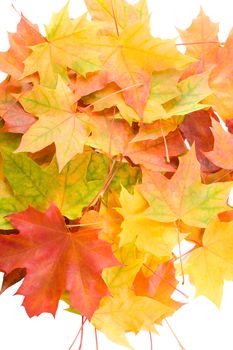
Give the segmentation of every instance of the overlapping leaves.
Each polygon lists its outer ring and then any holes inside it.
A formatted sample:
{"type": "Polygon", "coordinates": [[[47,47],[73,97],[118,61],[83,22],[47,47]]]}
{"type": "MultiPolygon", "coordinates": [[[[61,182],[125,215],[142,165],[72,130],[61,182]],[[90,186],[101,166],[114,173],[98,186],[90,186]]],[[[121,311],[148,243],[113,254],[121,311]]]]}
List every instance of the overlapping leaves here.
{"type": "Polygon", "coordinates": [[[174,40],[162,40],[151,35],[149,22],[150,18],[145,0],[132,5],[123,0],[85,0],[91,20],[85,15],[75,19],[70,18],[68,4],[53,16],[46,28],[46,38],[40,34],[37,27],[22,16],[15,34],[9,34],[10,50],[0,54],[0,69],[9,75],[0,85],[0,268],[4,275],[2,291],[24,278],[18,292],[25,296],[23,304],[30,317],[45,312],[55,314],[60,299],[67,301],[71,311],[81,314],[90,320],[97,329],[119,344],[131,347],[125,336],[125,332],[154,331],[154,326],[181,307],[183,303],[173,300],[173,291],[183,294],[175,275],[182,273],[188,274],[199,295],[204,295],[218,305],[221,301],[224,280],[233,280],[232,256],[232,211],[229,199],[232,183],[233,154],[232,118],[233,114],[232,75],[233,60],[232,31],[224,45],[218,41],[218,25],[214,23],[201,11],[188,29],[179,31],[183,44],[187,46],[186,54],[179,53],[174,40]],[[174,249],[177,244],[182,245],[186,241],[192,242],[194,248],[183,257],[182,270],[174,249]]]}

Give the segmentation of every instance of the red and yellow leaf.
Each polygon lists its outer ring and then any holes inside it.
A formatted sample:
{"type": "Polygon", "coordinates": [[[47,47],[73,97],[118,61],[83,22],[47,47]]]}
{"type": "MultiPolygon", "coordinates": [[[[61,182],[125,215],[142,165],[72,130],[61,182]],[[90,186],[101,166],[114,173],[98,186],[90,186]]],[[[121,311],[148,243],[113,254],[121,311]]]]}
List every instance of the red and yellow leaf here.
{"type": "Polygon", "coordinates": [[[71,231],[67,229],[65,222],[58,209],[52,204],[49,209],[43,213],[36,210],[30,207],[23,212],[13,214],[8,217],[12,224],[20,231],[18,234],[0,235],[0,249],[1,253],[0,264],[0,269],[8,274],[18,268],[22,268],[26,269],[26,275],[24,280],[17,293],[25,296],[23,304],[29,316],[39,315],[44,312],[49,312],[55,315],[60,297],[65,290],[69,291],[71,306],[81,311],[84,315],[90,319],[93,313],[97,308],[102,297],[108,294],[108,290],[101,277],[102,270],[106,267],[118,264],[117,260],[113,257],[111,247],[108,243],[101,241],[98,237],[98,230],[92,227],[76,229],[71,231]]]}

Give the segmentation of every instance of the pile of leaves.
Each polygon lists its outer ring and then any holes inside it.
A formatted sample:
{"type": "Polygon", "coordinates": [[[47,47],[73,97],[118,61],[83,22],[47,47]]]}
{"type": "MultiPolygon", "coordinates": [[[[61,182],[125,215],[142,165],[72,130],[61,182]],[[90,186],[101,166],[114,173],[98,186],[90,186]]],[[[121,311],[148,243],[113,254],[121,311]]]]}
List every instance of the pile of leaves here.
{"type": "Polygon", "coordinates": [[[233,30],[224,44],[218,41],[218,24],[211,22],[202,10],[187,30],[179,31],[182,43],[153,37],[150,31],[150,17],[145,0],[132,5],[123,0],[85,0],[88,13],[76,19],[70,19],[68,4],[53,16],[44,36],[22,14],[16,33],[9,33],[10,50],[0,53],[0,70],[9,74],[0,86],[0,268],[4,275],[1,292],[23,278],[17,293],[24,296],[23,306],[30,317],[46,312],[55,315],[60,299],[66,300],[71,310],[80,314],[111,339],[122,345],[129,346],[125,332],[153,331],[154,327],[184,304],[172,298],[174,291],[181,294],[176,276],[187,274],[196,289],[196,294],[206,296],[218,306],[221,302],[224,280],[233,280],[233,211],[229,204],[229,195],[232,187],[233,153],[233,30]],[[178,243],[180,250],[184,241],[192,243],[190,251],[182,255],[173,253],[178,243]],[[184,55],[178,49],[178,44],[187,48],[184,55]]]}

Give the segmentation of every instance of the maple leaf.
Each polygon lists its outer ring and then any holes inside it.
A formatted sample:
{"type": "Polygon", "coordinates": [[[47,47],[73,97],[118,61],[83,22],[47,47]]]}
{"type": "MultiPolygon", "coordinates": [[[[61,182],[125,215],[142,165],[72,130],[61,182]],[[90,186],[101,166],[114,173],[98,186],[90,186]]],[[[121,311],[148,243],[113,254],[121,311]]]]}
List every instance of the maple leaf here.
{"type": "Polygon", "coordinates": [[[4,122],[5,122],[3,126],[0,130],[1,132],[5,132],[24,133],[37,119],[31,114],[25,112],[21,105],[17,102],[16,96],[21,94],[25,92],[29,89],[31,89],[30,85],[26,83],[22,83],[8,76],[0,85],[0,116],[4,122]]]}
{"type": "Polygon", "coordinates": [[[100,189],[101,189],[107,175],[107,165],[103,164],[102,159],[98,158],[93,160],[93,154],[90,152],[83,152],[82,154],[78,155],[67,164],[59,174],[57,163],[53,161],[47,169],[47,172],[52,179],[52,183],[57,185],[53,195],[53,201],[64,215],[70,219],[75,219],[81,215],[83,208],[87,206],[96,195],[100,189]]]}
{"type": "Polygon", "coordinates": [[[233,243],[233,238],[232,234],[233,224],[232,222],[221,222],[217,219],[213,219],[208,225],[204,233],[202,241],[202,246],[197,248],[192,252],[188,254],[188,259],[184,265],[184,272],[189,274],[191,280],[194,284],[196,288],[196,295],[205,295],[218,306],[220,306],[223,288],[224,280],[228,280],[233,278],[233,271],[232,267],[233,259],[232,255],[233,243]]]}
{"type": "MultiPolygon", "coordinates": [[[[4,148],[2,154],[4,160],[3,167],[5,175],[10,184],[16,198],[12,198],[12,191],[6,189],[4,192],[3,184],[1,194],[4,198],[0,199],[2,204],[2,216],[24,209],[29,205],[33,206],[38,209],[46,209],[51,199],[56,204],[63,214],[71,219],[74,219],[81,215],[83,208],[88,205],[102,187],[108,173],[108,166],[109,162],[107,158],[99,154],[94,154],[88,151],[78,155],[64,167],[60,174],[55,158],[46,169],[43,169],[31,159],[24,154],[15,154],[10,152],[4,148]],[[11,208],[15,204],[15,210],[6,211],[7,207],[11,208]],[[24,186],[20,186],[23,180],[24,186]],[[11,197],[7,199],[4,197],[11,197]]],[[[110,188],[114,191],[120,191],[121,184],[130,189],[136,183],[140,177],[140,171],[136,168],[132,168],[127,164],[122,164],[117,175],[111,183],[110,188]]],[[[1,189],[1,181],[0,183],[0,191],[1,189]]]]}
{"type": "Polygon", "coordinates": [[[97,91],[81,99],[83,100],[85,104],[89,104],[93,105],[93,111],[98,112],[99,112],[112,107],[114,106],[118,108],[120,116],[126,120],[131,125],[133,121],[139,121],[141,120],[137,113],[135,112],[133,108],[126,104],[126,103],[121,93],[119,93],[119,88],[114,84],[110,84],[103,89],[104,90],[97,91]]]}
{"type": "Polygon", "coordinates": [[[181,135],[177,129],[173,132],[171,132],[166,136],[166,147],[165,144],[163,136],[155,140],[148,140],[140,142],[133,142],[129,144],[125,153],[125,156],[127,156],[132,160],[134,164],[140,164],[143,168],[154,171],[169,171],[174,172],[177,165],[167,161],[167,152],[169,155],[169,157],[175,157],[187,151],[184,141],[181,135]],[[167,145],[168,152],[165,150],[167,145]]]}
{"type": "Polygon", "coordinates": [[[71,306],[81,311],[81,313],[90,319],[97,307],[101,298],[108,294],[107,288],[100,275],[102,269],[109,266],[118,264],[117,260],[112,256],[111,246],[107,243],[98,239],[98,231],[92,227],[76,229],[71,232],[67,229],[64,220],[56,206],[52,204],[46,212],[40,212],[31,207],[22,212],[13,214],[8,217],[11,222],[20,232],[15,235],[0,235],[0,249],[1,253],[0,264],[0,269],[6,273],[9,273],[17,268],[26,268],[26,274],[25,278],[17,293],[25,296],[23,304],[29,316],[39,315],[44,312],[49,312],[54,315],[57,309],[59,299],[65,290],[69,291],[70,296],[71,306]],[[39,263],[40,269],[37,268],[39,263]]]}
{"type": "Polygon", "coordinates": [[[88,125],[92,132],[86,143],[88,145],[97,149],[99,149],[112,156],[120,154],[125,154],[128,145],[133,135],[132,131],[127,122],[123,120],[119,120],[112,117],[107,118],[100,116],[91,116],[88,120],[88,125]]]}
{"type": "Polygon", "coordinates": [[[226,169],[233,169],[233,137],[231,133],[224,131],[224,130],[218,121],[212,120],[212,125],[211,129],[214,139],[214,141],[213,150],[209,151],[210,152],[205,152],[206,157],[216,165],[219,167],[226,169]]]}
{"type": "MultiPolygon", "coordinates": [[[[96,196],[103,187],[109,174],[109,159],[103,155],[88,150],[74,157],[63,169],[60,174],[55,159],[51,163],[46,169],[46,172],[50,179],[52,186],[50,186],[51,194],[53,201],[61,211],[63,215],[73,220],[80,216],[81,216],[82,211],[96,196]]],[[[125,187],[130,190],[141,177],[140,169],[131,167],[128,163],[123,163],[114,178],[110,184],[107,196],[109,196],[111,192],[116,193],[121,191],[121,185],[127,186],[125,187]]]]}
{"type": "MultiPolygon", "coordinates": [[[[117,172],[112,179],[108,189],[108,197],[113,193],[120,193],[122,185],[123,186],[128,189],[126,190],[132,191],[136,183],[141,182],[141,172],[140,168],[136,167],[132,167],[129,163],[121,163],[116,161],[116,166],[114,167],[114,171],[117,167],[117,172]]],[[[87,180],[91,182],[96,179],[97,179],[102,181],[107,179],[106,178],[109,174],[109,158],[102,154],[95,152],[97,153],[92,153],[91,160],[88,167],[87,176],[87,180]]]]}
{"type": "Polygon", "coordinates": [[[219,27],[218,23],[213,23],[210,19],[204,12],[202,8],[201,8],[197,18],[193,20],[189,28],[183,30],[177,29],[183,42],[188,44],[190,44],[186,46],[186,54],[187,54],[196,58],[199,58],[205,61],[205,57],[209,55],[210,51],[219,49],[220,44],[218,38],[219,27]],[[189,45],[193,43],[193,45],[189,45]]]}
{"type": "Polygon", "coordinates": [[[173,291],[183,293],[177,287],[174,265],[174,247],[184,239],[195,247],[181,258],[175,272],[188,274],[197,291],[219,305],[221,300],[224,280],[233,280],[232,259],[232,225],[233,211],[228,200],[232,186],[233,152],[232,131],[232,66],[233,30],[224,45],[218,41],[218,25],[214,23],[201,11],[188,29],[179,31],[183,43],[178,44],[173,40],[164,40],[152,36],[147,1],[141,0],[132,5],[125,0],[85,0],[89,13],[72,20],[69,14],[69,2],[57,13],[53,14],[50,23],[45,26],[46,39],[39,33],[38,28],[22,16],[16,34],[9,34],[10,50],[0,54],[0,69],[10,74],[0,85],[0,269],[4,274],[1,293],[12,285],[24,278],[17,293],[24,295],[24,305],[29,316],[49,312],[55,315],[60,298],[69,304],[69,311],[91,320],[92,324],[115,342],[132,348],[125,336],[126,332],[155,331],[154,324],[173,314],[182,304],[172,299],[173,291]],[[186,55],[180,53],[176,45],[186,45],[186,55]],[[229,133],[219,122],[219,118],[225,119],[229,133]]]}
{"type": "Polygon", "coordinates": [[[134,280],[137,274],[141,268],[144,260],[144,254],[141,254],[136,250],[135,245],[130,243],[130,244],[123,246],[125,247],[118,248],[114,252],[115,255],[122,264],[122,266],[116,266],[103,269],[102,275],[103,279],[108,287],[112,295],[118,295],[120,290],[123,288],[131,288],[134,280]]]}
{"type": "Polygon", "coordinates": [[[158,258],[163,257],[169,258],[173,249],[177,243],[177,231],[175,225],[168,223],[163,223],[150,219],[145,218],[143,214],[148,208],[148,203],[135,188],[134,194],[129,193],[123,187],[119,198],[120,200],[121,208],[117,208],[117,211],[125,218],[121,224],[120,240],[119,245],[120,247],[130,243],[135,243],[136,247],[141,251],[153,254],[158,258]]]}
{"type": "MultiPolygon", "coordinates": [[[[120,231],[120,223],[122,219],[122,218],[111,206],[112,200],[115,204],[116,198],[115,194],[108,196],[108,206],[101,203],[100,210],[99,214],[100,214],[101,219],[102,223],[102,231],[100,235],[100,238],[108,242],[113,245],[113,249],[118,246],[118,234],[120,231]]],[[[115,255],[115,250],[114,253],[115,255]]]]}
{"type": "Polygon", "coordinates": [[[34,87],[32,91],[26,93],[19,99],[25,110],[39,117],[38,121],[32,125],[28,131],[23,136],[19,148],[15,151],[20,152],[35,152],[44,148],[54,142],[56,146],[56,152],[60,171],[77,153],[82,153],[85,141],[87,140],[89,133],[88,127],[86,126],[84,114],[75,112],[74,101],[74,97],[71,91],[63,81],[59,77],[55,90],[38,85],[34,87]]]}
{"type": "MultiPolygon", "coordinates": [[[[12,76],[7,76],[0,84],[0,105],[9,103],[14,102],[18,102],[17,99],[18,96],[27,91],[31,90],[32,87],[30,83],[26,81],[22,80],[18,80],[16,79],[12,76]]],[[[37,83],[37,80],[35,76],[35,79],[32,79],[32,83],[35,84],[37,83]]]]}
{"type": "Polygon", "coordinates": [[[204,72],[211,71],[216,64],[217,58],[221,43],[220,43],[218,38],[219,24],[212,22],[208,16],[204,12],[202,7],[197,17],[191,23],[190,27],[184,30],[177,29],[183,42],[179,45],[185,45],[186,50],[185,53],[189,55],[198,59],[198,61],[192,64],[186,68],[182,75],[182,79],[189,77],[191,75],[199,74],[204,72]]]}
{"type": "Polygon", "coordinates": [[[183,134],[191,146],[195,142],[196,155],[199,162],[200,162],[202,171],[212,172],[220,169],[210,162],[204,153],[212,150],[214,143],[214,138],[211,132],[210,127],[212,125],[212,121],[211,116],[216,117],[210,111],[200,110],[186,115],[183,123],[179,125],[179,127],[183,134]]]}
{"type": "Polygon", "coordinates": [[[180,123],[183,121],[184,117],[182,116],[175,116],[166,120],[158,120],[152,123],[148,124],[141,124],[137,134],[136,135],[130,142],[136,142],[150,140],[155,140],[159,138],[167,136],[170,132],[175,131],[180,123]]]}
{"type": "Polygon", "coordinates": [[[116,33],[116,25],[118,33],[119,33],[127,27],[135,23],[148,19],[149,15],[146,2],[145,0],[140,0],[134,5],[129,4],[124,0],[85,0],[86,5],[93,19],[97,21],[101,21],[104,28],[100,31],[112,33],[116,33]]]}
{"type": "Polygon", "coordinates": [[[139,271],[133,283],[133,288],[136,295],[147,296],[152,298],[172,308],[177,309],[183,305],[170,298],[171,296],[176,289],[178,282],[175,277],[175,269],[173,260],[169,260],[158,265],[154,272],[151,268],[146,265],[143,269],[139,271]],[[148,275],[148,269],[150,274],[148,275]]]}
{"type": "Polygon", "coordinates": [[[1,295],[6,289],[7,289],[13,285],[18,282],[23,278],[24,278],[26,273],[25,269],[23,269],[17,268],[8,274],[4,274],[2,285],[0,292],[1,295]]]}
{"type": "Polygon", "coordinates": [[[221,169],[216,172],[212,173],[203,173],[203,181],[204,183],[209,184],[216,182],[223,182],[232,181],[233,177],[231,171],[223,169],[221,169]]]}
{"type": "Polygon", "coordinates": [[[89,73],[87,77],[85,79],[83,76],[79,75],[76,74],[73,78],[71,78],[70,86],[73,92],[74,92],[75,98],[77,101],[81,99],[84,95],[86,99],[87,98],[86,96],[95,92],[98,90],[101,90],[105,88],[108,84],[112,83],[111,79],[106,71],[101,71],[97,74],[93,73],[89,73]]]}
{"type": "Polygon", "coordinates": [[[205,104],[199,103],[212,93],[211,89],[209,88],[208,79],[209,73],[202,73],[204,74],[199,74],[191,76],[179,82],[177,88],[179,89],[180,95],[174,99],[168,102],[165,107],[166,111],[166,118],[170,118],[174,115],[184,115],[194,111],[202,109],[209,106],[205,104]]]}
{"type": "Polygon", "coordinates": [[[84,76],[89,72],[97,71],[101,69],[101,64],[98,58],[98,53],[96,49],[94,49],[94,44],[98,29],[98,25],[87,20],[85,15],[75,20],[71,20],[69,17],[69,2],[58,13],[53,15],[51,22],[46,28],[46,34],[47,42],[30,47],[32,51],[31,55],[24,61],[25,67],[22,78],[37,72],[38,72],[40,77],[40,83],[45,86],[50,87],[55,87],[57,82],[58,75],[60,75],[66,80],[68,79],[66,69],[68,67],[76,71],[80,74],[84,76]]]}
{"type": "Polygon", "coordinates": [[[17,32],[13,34],[14,33],[9,33],[10,49],[6,52],[0,52],[0,69],[5,72],[13,76],[14,78],[19,79],[24,69],[24,60],[30,55],[30,51],[29,46],[36,45],[45,42],[45,40],[38,30],[38,26],[33,24],[29,21],[21,14],[21,19],[17,27],[17,32]]]}
{"type": "Polygon", "coordinates": [[[232,88],[233,84],[232,83],[233,69],[231,64],[233,55],[233,31],[232,29],[225,43],[224,47],[220,47],[218,51],[215,66],[212,70],[210,74],[209,83],[210,87],[213,92],[214,93],[205,100],[206,103],[210,103],[223,119],[227,119],[232,117],[232,110],[233,106],[232,101],[232,96],[233,92],[232,88]]]}
{"type": "Polygon", "coordinates": [[[151,36],[147,21],[136,24],[126,29],[118,36],[106,36],[100,37],[99,47],[101,54],[101,61],[103,62],[104,68],[108,73],[110,81],[114,81],[121,89],[127,88],[128,90],[123,92],[124,97],[127,103],[134,108],[137,113],[141,116],[143,115],[143,109],[146,103],[148,97],[151,73],[155,70],[161,71],[172,68],[182,68],[190,62],[190,58],[179,53],[176,48],[173,40],[162,40],[151,36]],[[128,86],[133,86],[130,90],[128,86]],[[114,67],[118,67],[117,71],[114,67]]]}
{"type": "Polygon", "coordinates": [[[169,180],[159,173],[145,171],[143,179],[143,184],[138,186],[140,191],[150,206],[143,214],[142,216],[163,222],[173,222],[177,220],[181,220],[185,223],[191,226],[206,227],[211,219],[216,216],[219,212],[229,209],[227,202],[232,185],[232,182],[220,183],[215,183],[206,185],[201,182],[200,175],[200,166],[196,158],[194,146],[188,153],[180,159],[180,165],[173,177],[169,180]]]}
{"type": "Polygon", "coordinates": [[[131,292],[123,289],[118,296],[110,297],[106,297],[102,299],[99,309],[95,312],[91,320],[92,324],[109,338],[113,341],[121,345],[126,346],[132,349],[128,341],[125,336],[125,332],[131,331],[137,333],[141,330],[147,330],[154,331],[154,322],[158,321],[170,311],[170,308],[151,298],[140,296],[136,296],[131,292]]]}
{"type": "Polygon", "coordinates": [[[8,230],[13,228],[9,221],[5,217],[6,215],[25,209],[21,202],[15,197],[11,187],[4,173],[4,165],[2,157],[2,151],[3,147],[8,147],[8,152],[14,143],[16,138],[18,144],[17,136],[12,134],[0,133],[0,151],[1,149],[0,156],[0,230],[8,230]]]}
{"type": "Polygon", "coordinates": [[[1,153],[4,161],[3,166],[3,170],[6,177],[9,182],[14,194],[13,203],[15,199],[21,203],[21,207],[24,206],[32,205],[38,209],[45,209],[48,205],[51,199],[54,188],[51,178],[41,167],[32,160],[25,154],[15,154],[11,152],[5,148],[3,148],[1,153]]]}
{"type": "Polygon", "coordinates": [[[2,104],[0,106],[0,115],[5,122],[4,126],[0,129],[2,133],[3,132],[25,133],[32,125],[36,120],[36,119],[32,114],[25,112],[23,108],[18,104],[13,102],[14,103],[2,104]]]}
{"type": "Polygon", "coordinates": [[[19,211],[25,209],[25,205],[24,207],[15,197],[11,196],[6,196],[2,195],[0,199],[0,230],[8,230],[12,229],[12,226],[9,221],[6,217],[8,215],[19,211]]]}
{"type": "Polygon", "coordinates": [[[165,107],[164,109],[163,104],[171,100],[180,95],[180,92],[177,86],[178,80],[180,76],[180,71],[173,69],[169,69],[171,70],[167,70],[159,72],[154,72],[152,76],[149,96],[144,109],[143,120],[144,123],[150,123],[157,120],[162,119],[166,119],[167,117],[165,107]]]}
{"type": "Polygon", "coordinates": [[[209,89],[208,80],[209,73],[196,74],[184,79],[177,83],[180,73],[175,70],[169,70],[164,72],[154,73],[152,80],[150,94],[145,108],[143,120],[146,124],[158,120],[171,118],[173,116],[180,116],[209,106],[201,103],[199,103],[213,92],[209,89]]]}
{"type": "Polygon", "coordinates": [[[0,133],[0,171],[3,175],[2,182],[0,178],[0,188],[1,192],[0,203],[0,221],[2,230],[12,228],[8,220],[4,217],[9,214],[25,209],[29,205],[33,205],[39,209],[45,209],[49,202],[53,191],[55,187],[51,184],[51,179],[41,167],[24,154],[17,155],[11,152],[17,147],[19,140],[17,135],[5,133],[0,133]]]}

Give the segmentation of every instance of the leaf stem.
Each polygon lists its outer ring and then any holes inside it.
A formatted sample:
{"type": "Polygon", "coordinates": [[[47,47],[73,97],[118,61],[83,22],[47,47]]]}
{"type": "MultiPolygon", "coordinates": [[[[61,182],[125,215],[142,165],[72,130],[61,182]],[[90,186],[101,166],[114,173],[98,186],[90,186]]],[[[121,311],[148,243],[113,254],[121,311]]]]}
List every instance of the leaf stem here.
{"type": "Polygon", "coordinates": [[[198,248],[199,247],[195,246],[187,252],[183,254],[178,256],[179,257],[175,256],[175,253],[174,256],[175,258],[173,259],[177,260],[181,260],[179,259],[182,258],[190,253],[194,250],[198,248]]]}
{"type": "Polygon", "coordinates": [[[84,324],[84,316],[82,316],[82,320],[81,333],[80,342],[79,349],[77,350],[81,350],[82,348],[83,343],[83,339],[84,327],[83,328],[84,324]]]}
{"type": "Polygon", "coordinates": [[[182,344],[172,328],[168,322],[166,318],[164,319],[168,327],[175,338],[180,347],[181,350],[186,350],[182,344]]]}
{"type": "Polygon", "coordinates": [[[170,163],[170,160],[168,148],[166,138],[164,134],[163,128],[162,125],[161,119],[159,120],[160,122],[160,128],[163,140],[164,140],[164,144],[166,155],[166,159],[167,163],[170,163]]]}
{"type": "Polygon", "coordinates": [[[133,88],[138,87],[144,85],[141,83],[138,83],[131,85],[125,88],[123,88],[112,93],[102,97],[102,98],[99,99],[95,101],[87,106],[81,109],[84,110],[93,106],[100,102],[101,102],[106,99],[115,95],[122,92],[127,91],[133,88]]]}
{"type": "Polygon", "coordinates": [[[176,287],[170,282],[166,279],[164,278],[155,271],[148,266],[149,265],[143,264],[143,266],[147,268],[149,270],[154,274],[160,278],[162,279],[160,280],[162,280],[169,285],[175,290],[182,294],[184,297],[189,298],[188,295],[183,292],[176,287]]]}
{"type": "Polygon", "coordinates": [[[150,349],[153,350],[153,341],[151,332],[149,330],[150,344],[150,349]]]}
{"type": "Polygon", "coordinates": [[[99,196],[104,194],[115,176],[117,173],[122,163],[123,158],[122,154],[120,158],[120,159],[114,171],[114,167],[117,161],[118,160],[114,159],[108,176],[107,177],[101,188],[96,195],[91,201],[87,207],[85,208],[84,212],[85,214],[88,210],[95,202],[99,197],[99,196]]]}
{"type": "Polygon", "coordinates": [[[109,148],[108,152],[110,157],[109,159],[108,166],[108,175],[110,174],[111,162],[111,157],[112,143],[112,139],[114,127],[115,117],[116,109],[116,105],[114,108],[113,114],[113,118],[110,125],[109,136],[109,148]]]}
{"type": "Polygon", "coordinates": [[[198,41],[196,42],[192,42],[180,43],[176,43],[176,46],[187,45],[195,45],[210,44],[215,44],[224,45],[225,43],[226,42],[212,41],[198,41]]]}
{"type": "Polygon", "coordinates": [[[98,350],[99,349],[98,344],[98,339],[97,330],[98,329],[94,328],[95,336],[96,350],[98,350]]]}
{"type": "Polygon", "coordinates": [[[73,227],[82,227],[94,225],[98,225],[102,223],[100,222],[94,222],[92,223],[91,221],[90,223],[80,224],[69,224],[65,226],[70,227],[72,228],[73,227]]]}
{"type": "Polygon", "coordinates": [[[182,285],[184,285],[185,281],[184,276],[183,261],[182,263],[181,251],[180,236],[180,225],[179,227],[180,222],[178,219],[178,225],[176,222],[175,224],[177,232],[178,245],[179,249],[179,257],[181,270],[182,278],[182,285]]]}
{"type": "Polygon", "coordinates": [[[82,332],[83,327],[85,323],[87,320],[87,319],[86,317],[84,321],[84,317],[82,316],[81,326],[80,327],[78,332],[73,341],[68,350],[71,350],[75,343],[80,333],[81,332],[82,332]]]}
{"type": "Polygon", "coordinates": [[[92,206],[99,197],[102,192],[105,185],[108,180],[108,179],[110,175],[113,170],[114,167],[116,163],[116,159],[114,159],[110,169],[109,174],[105,180],[102,186],[96,195],[90,202],[86,208],[85,207],[84,213],[92,206]]]}

